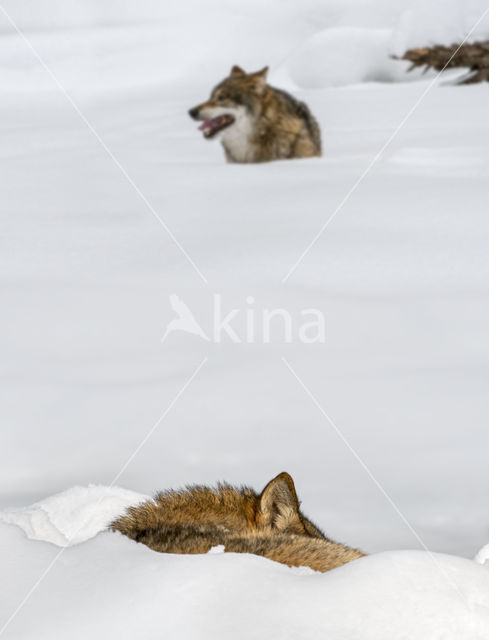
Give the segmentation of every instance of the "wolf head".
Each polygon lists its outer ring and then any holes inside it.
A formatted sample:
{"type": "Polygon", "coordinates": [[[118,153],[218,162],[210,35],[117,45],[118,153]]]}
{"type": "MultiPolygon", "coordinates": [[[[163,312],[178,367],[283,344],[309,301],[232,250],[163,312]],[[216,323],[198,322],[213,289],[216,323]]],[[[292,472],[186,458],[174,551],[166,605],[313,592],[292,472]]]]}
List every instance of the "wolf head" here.
{"type": "Polygon", "coordinates": [[[248,74],[236,65],[231,68],[230,75],[221,82],[213,89],[209,100],[189,110],[189,114],[194,120],[203,121],[199,128],[203,133],[204,137],[210,139],[220,134],[224,135],[236,128],[243,127],[247,120],[253,119],[261,112],[261,106],[266,87],[267,66],[260,71],[248,74]]]}

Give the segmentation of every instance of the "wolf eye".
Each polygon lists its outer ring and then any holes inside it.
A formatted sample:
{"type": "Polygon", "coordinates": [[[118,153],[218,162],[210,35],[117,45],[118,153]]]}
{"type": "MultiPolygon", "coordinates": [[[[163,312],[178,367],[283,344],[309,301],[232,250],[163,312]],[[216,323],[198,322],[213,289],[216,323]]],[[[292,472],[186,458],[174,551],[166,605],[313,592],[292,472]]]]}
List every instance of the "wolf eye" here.
{"type": "Polygon", "coordinates": [[[216,98],[216,99],[218,102],[222,102],[225,99],[223,95],[221,94],[219,94],[216,98]]]}

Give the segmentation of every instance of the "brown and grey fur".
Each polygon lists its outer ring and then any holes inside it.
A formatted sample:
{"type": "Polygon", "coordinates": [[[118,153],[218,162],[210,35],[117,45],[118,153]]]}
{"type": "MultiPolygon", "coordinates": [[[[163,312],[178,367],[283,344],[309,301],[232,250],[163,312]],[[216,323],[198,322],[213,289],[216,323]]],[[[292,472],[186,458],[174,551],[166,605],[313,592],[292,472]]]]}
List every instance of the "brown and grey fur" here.
{"type": "Polygon", "coordinates": [[[363,556],[362,552],[330,540],[308,519],[301,512],[293,481],[290,475],[284,472],[272,480],[259,495],[247,486],[239,489],[226,484],[218,485],[216,489],[202,486],[193,486],[181,491],[169,491],[157,494],[154,499],[128,509],[126,513],[112,523],[109,527],[159,552],[191,554],[208,552],[214,546],[223,545],[226,552],[250,553],[292,566],[308,566],[315,570],[324,572],[363,556]]]}
{"type": "Polygon", "coordinates": [[[229,75],[213,89],[209,100],[188,111],[192,118],[206,122],[222,116],[228,117],[229,121],[215,131],[211,130],[203,131],[206,138],[219,137],[224,148],[228,162],[237,163],[255,163],[283,159],[321,156],[321,139],[319,125],[306,104],[298,100],[286,92],[272,87],[266,83],[267,67],[260,71],[247,74],[239,66],[234,66],[229,75]]]}

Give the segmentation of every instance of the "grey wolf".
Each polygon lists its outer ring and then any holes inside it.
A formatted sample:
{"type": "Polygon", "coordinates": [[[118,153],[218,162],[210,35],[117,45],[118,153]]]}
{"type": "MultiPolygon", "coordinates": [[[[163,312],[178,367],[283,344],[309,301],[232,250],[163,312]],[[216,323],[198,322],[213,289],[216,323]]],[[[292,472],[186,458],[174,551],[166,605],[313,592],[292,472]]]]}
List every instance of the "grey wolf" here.
{"type": "Polygon", "coordinates": [[[308,566],[315,570],[323,572],[336,568],[364,555],[361,551],[332,541],[301,512],[293,480],[288,473],[283,472],[269,482],[260,494],[247,487],[237,488],[227,484],[220,484],[215,488],[194,485],[179,491],[168,491],[157,494],[154,499],[130,508],[109,526],[114,531],[118,531],[158,552],[187,554],[206,553],[214,546],[223,545],[226,552],[249,553],[262,556],[289,566],[308,566]]]}
{"type": "Polygon", "coordinates": [[[213,89],[209,100],[189,110],[189,115],[194,119],[203,122],[199,128],[207,139],[218,137],[223,145],[227,161],[233,163],[255,163],[283,159],[312,157],[321,155],[321,139],[319,126],[306,104],[296,99],[286,92],[269,86],[266,82],[268,67],[253,73],[247,73],[237,66],[233,66],[229,76],[222,81],[213,89]]]}

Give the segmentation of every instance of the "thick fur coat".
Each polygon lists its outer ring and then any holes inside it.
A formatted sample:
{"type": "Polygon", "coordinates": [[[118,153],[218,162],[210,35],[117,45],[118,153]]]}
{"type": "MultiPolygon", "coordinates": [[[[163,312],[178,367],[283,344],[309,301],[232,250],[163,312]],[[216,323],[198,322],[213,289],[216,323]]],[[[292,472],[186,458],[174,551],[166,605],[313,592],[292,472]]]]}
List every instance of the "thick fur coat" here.
{"type": "Polygon", "coordinates": [[[365,555],[357,550],[330,540],[301,512],[293,481],[290,475],[284,472],[269,482],[260,495],[245,487],[238,489],[228,485],[220,485],[216,488],[193,486],[181,491],[168,491],[157,495],[155,499],[128,509],[126,513],[112,523],[111,528],[159,552],[192,554],[208,552],[214,546],[223,545],[226,552],[250,553],[263,556],[290,566],[308,566],[315,570],[325,572],[365,555]]]}
{"type": "Polygon", "coordinates": [[[239,66],[234,66],[228,76],[214,88],[208,101],[196,106],[188,111],[191,117],[202,122],[200,128],[207,139],[218,137],[223,145],[228,162],[237,163],[255,163],[283,159],[315,157],[321,155],[321,138],[319,126],[306,104],[298,100],[286,92],[272,87],[266,83],[267,67],[258,72],[247,74],[239,66]]]}

